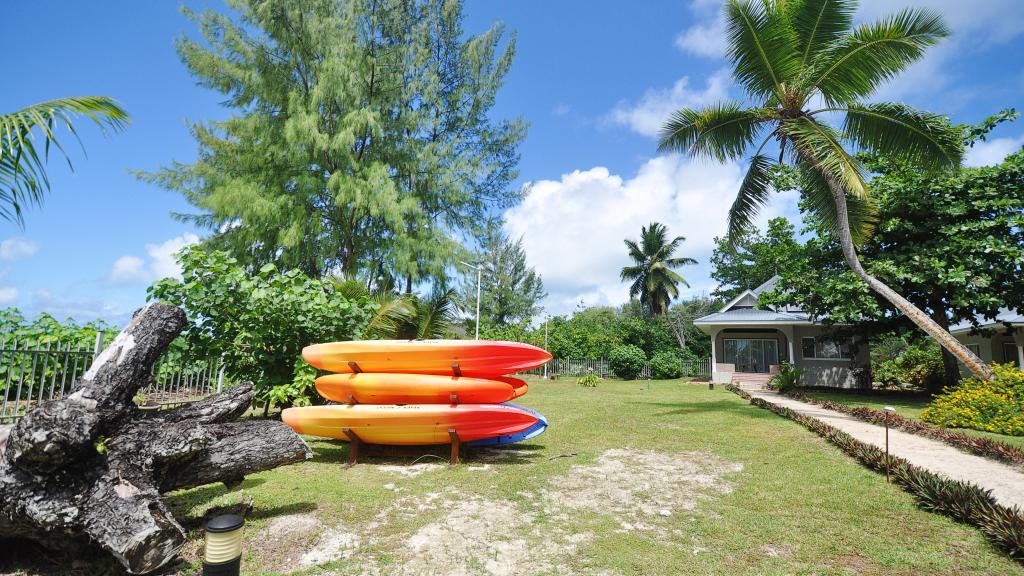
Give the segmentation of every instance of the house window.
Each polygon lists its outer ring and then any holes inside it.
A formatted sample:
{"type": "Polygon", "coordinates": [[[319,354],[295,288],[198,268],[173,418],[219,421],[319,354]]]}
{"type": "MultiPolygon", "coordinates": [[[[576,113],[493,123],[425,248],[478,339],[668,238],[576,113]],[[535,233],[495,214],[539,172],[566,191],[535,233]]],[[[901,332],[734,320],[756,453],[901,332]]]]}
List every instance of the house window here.
{"type": "Polygon", "coordinates": [[[829,360],[848,359],[852,359],[851,344],[850,339],[831,339],[825,338],[803,337],[801,340],[802,355],[804,359],[824,359],[829,360]]]}
{"type": "Polygon", "coordinates": [[[1016,344],[1012,342],[1003,342],[1004,362],[1007,363],[1011,363],[1020,367],[1020,361],[1016,344]]]}

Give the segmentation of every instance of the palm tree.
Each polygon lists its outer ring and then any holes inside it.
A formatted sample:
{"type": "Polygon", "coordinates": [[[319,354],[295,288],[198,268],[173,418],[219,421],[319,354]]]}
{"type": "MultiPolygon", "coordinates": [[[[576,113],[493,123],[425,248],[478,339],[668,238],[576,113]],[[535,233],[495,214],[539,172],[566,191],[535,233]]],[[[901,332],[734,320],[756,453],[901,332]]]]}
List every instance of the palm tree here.
{"type": "Polygon", "coordinates": [[[336,290],[349,299],[366,298],[374,302],[376,309],[372,315],[364,332],[364,336],[369,339],[428,339],[441,338],[455,322],[459,311],[456,305],[457,295],[455,290],[435,286],[434,290],[426,297],[400,293],[392,289],[382,289],[370,292],[361,281],[334,277],[332,280],[336,290]]]}
{"type": "Polygon", "coordinates": [[[689,287],[689,283],[672,269],[685,265],[698,263],[694,259],[685,257],[673,257],[674,252],[685,239],[680,235],[669,241],[667,229],[662,223],[653,222],[642,229],[640,243],[630,239],[623,240],[635,265],[623,267],[620,278],[624,281],[632,281],[630,288],[630,296],[638,299],[652,315],[660,315],[668,309],[670,301],[679,296],[678,283],[689,287]]]}
{"type": "Polygon", "coordinates": [[[74,97],[47,101],[7,114],[0,115],[0,217],[23,226],[23,208],[28,205],[39,205],[49,189],[49,181],[44,167],[51,145],[65,157],[71,169],[70,159],[56,136],[55,128],[60,125],[65,126],[77,140],[73,120],[80,115],[90,119],[102,128],[109,127],[116,131],[121,130],[129,120],[127,113],[112,99],[105,97],[74,97]]]}
{"type": "Polygon", "coordinates": [[[979,378],[989,379],[989,367],[918,308],[862,268],[855,249],[872,231],[874,212],[864,166],[857,159],[855,151],[870,151],[909,162],[923,170],[936,171],[958,167],[963,155],[962,135],[945,117],[920,111],[899,103],[864,103],[880,84],[898,74],[949,33],[940,15],[926,10],[906,9],[873,23],[852,27],[856,0],[727,0],[724,8],[728,25],[729,54],[736,80],[755,105],[726,101],[700,110],[684,109],[676,111],[662,129],[659,149],[682,152],[694,157],[708,157],[721,161],[739,160],[753,149],[748,170],[729,213],[729,236],[736,239],[770,197],[774,172],[784,165],[795,171],[805,201],[813,216],[838,234],[845,260],[857,276],[956,356],[979,378]],[[842,126],[836,129],[829,121],[839,120],[842,126]]]}

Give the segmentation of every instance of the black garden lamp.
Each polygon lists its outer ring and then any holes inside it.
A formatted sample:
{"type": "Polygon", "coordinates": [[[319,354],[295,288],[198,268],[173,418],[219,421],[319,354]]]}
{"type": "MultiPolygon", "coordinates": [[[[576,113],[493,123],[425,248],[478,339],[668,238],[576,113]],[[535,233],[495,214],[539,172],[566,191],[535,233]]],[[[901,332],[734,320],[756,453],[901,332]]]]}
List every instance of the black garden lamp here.
{"type": "Polygon", "coordinates": [[[885,420],[885,465],[887,482],[890,482],[890,468],[889,445],[889,427],[890,415],[894,413],[895,409],[891,406],[884,406],[885,420]]]}
{"type": "Polygon", "coordinates": [[[221,515],[212,519],[204,525],[205,539],[203,566],[203,576],[240,576],[240,562],[242,550],[242,538],[244,519],[237,515],[221,515]]]}

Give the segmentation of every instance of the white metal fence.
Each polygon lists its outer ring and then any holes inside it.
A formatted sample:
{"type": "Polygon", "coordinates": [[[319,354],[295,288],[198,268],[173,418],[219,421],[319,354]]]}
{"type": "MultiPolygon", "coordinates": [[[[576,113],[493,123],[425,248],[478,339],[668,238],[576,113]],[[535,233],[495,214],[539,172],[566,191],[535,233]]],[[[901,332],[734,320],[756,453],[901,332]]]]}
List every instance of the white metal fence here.
{"type": "MultiPolygon", "coordinates": [[[[87,370],[102,349],[102,341],[100,336],[95,343],[85,344],[56,343],[31,347],[17,341],[0,338],[0,423],[8,423],[18,419],[40,402],[56,399],[71,391],[76,383],[87,370]]],[[[185,363],[170,362],[165,358],[157,363],[150,385],[139,393],[136,401],[145,406],[160,406],[197,401],[229,384],[224,381],[224,366],[219,360],[185,363]]]]}
{"type": "MultiPolygon", "coordinates": [[[[548,375],[556,375],[568,377],[579,377],[592,372],[603,378],[614,377],[614,372],[610,367],[608,359],[553,359],[544,366],[520,373],[539,376],[548,375]]],[[[683,376],[688,377],[705,376],[710,375],[710,358],[691,360],[682,360],[683,376]]],[[[637,379],[648,379],[653,378],[653,371],[650,363],[646,361],[637,379]]]]}

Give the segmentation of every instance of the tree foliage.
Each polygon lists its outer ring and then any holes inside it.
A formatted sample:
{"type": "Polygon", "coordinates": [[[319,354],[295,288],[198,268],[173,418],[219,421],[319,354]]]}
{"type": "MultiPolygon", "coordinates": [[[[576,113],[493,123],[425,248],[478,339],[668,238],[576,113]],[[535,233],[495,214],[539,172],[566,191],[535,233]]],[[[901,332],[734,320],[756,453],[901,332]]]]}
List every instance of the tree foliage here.
{"type": "MultiPolygon", "coordinates": [[[[521,239],[513,241],[502,232],[499,226],[492,224],[487,227],[476,257],[476,264],[481,267],[480,282],[480,308],[481,330],[486,326],[501,328],[516,325],[526,325],[541,312],[541,301],[547,296],[541,276],[527,264],[526,255],[521,239]]],[[[467,273],[460,294],[463,309],[474,315],[477,295],[477,279],[475,274],[467,273]]],[[[474,320],[470,318],[466,321],[470,323],[474,320]]]]}
{"type": "Polygon", "coordinates": [[[795,237],[795,228],[787,219],[780,217],[769,220],[766,232],[762,234],[755,228],[749,228],[743,232],[731,243],[728,238],[715,238],[715,247],[711,258],[712,270],[711,277],[718,282],[718,286],[713,293],[715,297],[728,301],[733,299],[745,290],[756,288],[784,271],[797,256],[800,246],[795,237]]]}
{"type": "Polygon", "coordinates": [[[178,256],[182,269],[182,280],[170,278],[156,282],[148,289],[149,299],[183,307],[191,322],[181,336],[190,356],[200,358],[223,357],[227,374],[234,379],[254,381],[259,400],[280,405],[315,400],[311,375],[316,372],[301,360],[301,349],[308,344],[361,338],[377,306],[367,298],[348,299],[330,281],[307,277],[296,269],[281,273],[274,264],[265,264],[258,272],[250,273],[234,258],[222,252],[208,252],[199,247],[188,247],[178,256]]]}
{"type": "Polygon", "coordinates": [[[40,205],[50,186],[45,167],[51,148],[56,149],[67,161],[68,167],[72,168],[70,159],[58,136],[58,128],[63,127],[78,141],[75,120],[81,116],[103,129],[108,128],[119,132],[127,123],[130,117],[113,99],[101,96],[65,98],[45,101],[8,114],[0,114],[0,217],[22,225],[25,207],[40,205]]]}
{"type": "Polygon", "coordinates": [[[685,239],[682,235],[669,240],[666,226],[656,221],[642,228],[640,242],[629,239],[623,240],[633,264],[622,269],[620,274],[623,281],[631,281],[629,296],[638,299],[652,315],[663,314],[669,307],[671,301],[679,296],[679,283],[689,287],[689,283],[673,269],[686,265],[697,264],[693,258],[673,256],[685,239]]]}
{"type": "Polygon", "coordinates": [[[207,246],[227,251],[253,271],[269,263],[313,277],[335,274],[404,281],[407,294],[422,279],[443,278],[460,248],[459,240],[494,210],[505,209],[520,198],[508,185],[516,177],[517,146],[525,134],[524,122],[494,120],[489,113],[514,55],[515,39],[496,24],[478,36],[464,33],[461,1],[339,0],[228,0],[235,13],[184,11],[199,27],[201,38],[182,38],[176,47],[183,62],[200,84],[222,94],[232,115],[224,120],[191,124],[200,151],[194,163],[176,163],[141,177],[183,194],[199,213],[179,216],[211,231],[207,246]]]}

